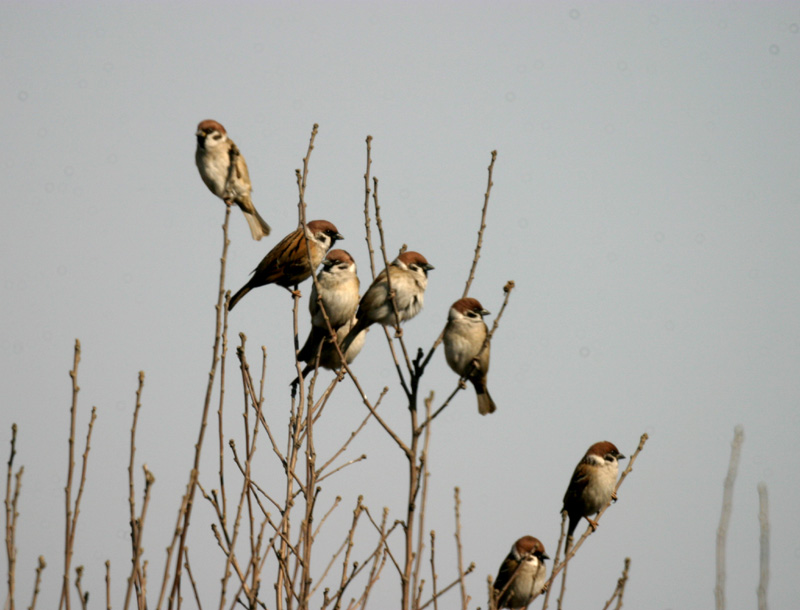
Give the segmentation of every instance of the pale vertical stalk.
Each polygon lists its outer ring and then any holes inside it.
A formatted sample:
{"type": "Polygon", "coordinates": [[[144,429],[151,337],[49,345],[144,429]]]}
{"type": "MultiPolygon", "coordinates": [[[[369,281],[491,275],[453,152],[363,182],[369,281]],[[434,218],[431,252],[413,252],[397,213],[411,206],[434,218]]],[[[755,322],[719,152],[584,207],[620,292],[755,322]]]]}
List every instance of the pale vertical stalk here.
{"type": "Polygon", "coordinates": [[[726,572],[725,557],[726,541],[730,518],[732,512],[734,483],[736,479],[742,444],[744,439],[744,434],[742,426],[736,426],[734,433],[734,438],[731,444],[731,451],[728,472],[724,482],[722,511],[717,532],[716,551],[716,575],[715,598],[717,610],[725,610],[725,590],[726,572]]]}
{"type": "Polygon", "coordinates": [[[16,424],[12,424],[12,431],[10,456],[7,465],[7,481],[4,504],[5,508],[5,537],[7,556],[7,564],[8,572],[7,576],[8,590],[5,608],[9,610],[15,610],[15,573],[17,550],[15,542],[16,526],[18,516],[17,505],[21,484],[21,478],[24,470],[21,466],[16,475],[16,483],[12,493],[13,464],[16,453],[16,440],[17,428],[16,424]]]}
{"type": "Polygon", "coordinates": [[[760,575],[757,593],[759,610],[767,610],[767,591],[769,580],[769,543],[770,535],[768,503],[768,496],[766,484],[762,482],[758,484],[759,506],[760,542],[760,552],[759,557],[760,575]]]}
{"type": "MultiPolygon", "coordinates": [[[[421,507],[419,516],[417,545],[416,554],[416,563],[413,576],[413,590],[417,592],[416,597],[413,602],[413,607],[418,608],[421,598],[421,590],[419,582],[419,574],[422,564],[424,545],[425,516],[428,491],[428,483],[430,475],[428,464],[428,455],[429,451],[431,426],[426,426],[425,428],[422,452],[420,460],[422,470],[421,485],[421,507]]],[[[426,418],[430,418],[431,412],[431,407],[434,396],[433,390],[424,401],[426,418]]]]}
{"type": "Polygon", "coordinates": [[[128,610],[132,589],[135,584],[140,594],[140,568],[139,563],[141,554],[140,537],[140,524],[136,517],[134,475],[135,454],[136,450],[135,440],[139,413],[141,406],[141,397],[145,376],[144,371],[139,371],[138,386],[136,393],[136,400],[130,436],[130,453],[128,470],[129,480],[129,515],[131,531],[132,555],[132,567],[127,586],[123,609],[128,610]]]}
{"type": "Polygon", "coordinates": [[[366,170],[364,175],[365,185],[365,197],[364,208],[366,240],[369,255],[371,276],[374,281],[376,275],[374,256],[374,251],[371,239],[371,222],[369,212],[369,204],[371,192],[370,185],[371,155],[371,148],[372,136],[368,135],[366,139],[367,154],[366,155],[366,170]]]}
{"type": "Polygon", "coordinates": [[[457,558],[458,564],[459,582],[461,594],[461,604],[462,610],[467,610],[469,601],[466,591],[466,586],[464,578],[463,561],[463,553],[460,532],[461,528],[460,511],[460,490],[457,486],[454,493],[455,501],[455,512],[456,530],[455,535],[457,546],[457,558]]]}
{"type": "Polygon", "coordinates": [[[67,484],[65,490],[65,546],[64,569],[62,577],[62,590],[59,609],[64,608],[70,610],[69,575],[72,553],[69,543],[71,536],[72,508],[72,489],[74,466],[74,452],[77,400],[78,393],[80,389],[77,382],[78,365],[80,361],[81,348],[80,341],[76,338],[74,350],[74,365],[69,374],[72,382],[72,401],[70,411],[70,434],[69,439],[67,484]]]}
{"type": "Polygon", "coordinates": [[[480,256],[483,241],[483,237],[486,227],[486,218],[491,190],[493,183],[492,179],[494,166],[497,156],[497,150],[491,151],[491,161],[488,167],[488,172],[487,187],[484,198],[484,202],[481,215],[481,222],[478,233],[478,239],[474,253],[472,265],[463,291],[462,298],[467,297],[472,283],[480,256]]]}
{"type": "Polygon", "coordinates": [[[35,610],[36,604],[40,590],[42,572],[46,568],[46,564],[44,556],[39,556],[38,560],[38,564],[35,573],[35,577],[34,588],[31,603],[27,610],[35,610]]]}
{"type": "Polygon", "coordinates": [[[112,610],[111,599],[111,587],[110,580],[111,582],[110,568],[110,562],[108,559],[105,563],[105,586],[106,610],[112,610]]]}

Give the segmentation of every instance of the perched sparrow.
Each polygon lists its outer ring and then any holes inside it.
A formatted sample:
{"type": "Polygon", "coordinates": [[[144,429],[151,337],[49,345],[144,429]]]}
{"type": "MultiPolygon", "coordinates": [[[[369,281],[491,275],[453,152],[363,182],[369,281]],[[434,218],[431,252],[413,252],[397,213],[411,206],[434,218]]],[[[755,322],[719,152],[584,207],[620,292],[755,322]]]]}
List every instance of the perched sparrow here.
{"type": "Polygon", "coordinates": [[[302,225],[278,243],[262,260],[253,272],[253,277],[230,299],[229,310],[233,309],[237,302],[253,288],[273,283],[288,289],[307,279],[319,265],[327,252],[338,239],[344,239],[333,224],[324,220],[315,220],[307,223],[307,229],[304,236],[302,225]],[[311,261],[309,265],[309,249],[311,261]]]}
{"type": "Polygon", "coordinates": [[[197,145],[195,158],[202,180],[213,193],[224,200],[231,200],[242,210],[249,225],[253,239],[258,240],[270,233],[270,227],[257,212],[251,200],[251,184],[245,160],[234,143],[227,135],[225,128],[218,122],[211,120],[204,120],[199,123],[196,131],[197,145]],[[230,167],[232,150],[236,160],[232,172],[230,167]]]}
{"type": "MultiPolygon", "coordinates": [[[[388,267],[389,276],[399,316],[399,322],[407,321],[417,315],[423,306],[424,294],[427,284],[428,271],[434,269],[420,252],[406,251],[398,256],[388,267]]],[[[362,298],[356,316],[358,321],[345,338],[345,349],[353,339],[373,323],[390,326],[395,324],[395,314],[389,294],[389,283],[385,268],[375,279],[362,298]]]]}
{"type": "Polygon", "coordinates": [[[462,298],[454,303],[449,310],[448,320],[443,337],[446,361],[452,370],[462,377],[469,373],[469,379],[476,391],[479,413],[483,415],[494,412],[496,408],[486,386],[489,367],[490,353],[489,345],[481,351],[488,331],[482,317],[490,314],[475,298],[462,298]],[[473,367],[473,360],[478,357],[477,363],[473,367]]]}
{"type": "Polygon", "coordinates": [[[346,325],[350,326],[359,303],[359,282],[356,272],[356,264],[348,252],[338,249],[329,251],[322,263],[322,268],[317,276],[318,292],[316,284],[312,289],[309,306],[312,322],[312,327],[307,340],[297,356],[300,361],[310,362],[316,357],[320,343],[330,334],[319,303],[319,296],[332,326],[336,330],[346,325]]]}
{"type": "Polygon", "coordinates": [[[546,568],[543,561],[550,558],[545,554],[545,549],[542,543],[536,538],[532,536],[524,536],[515,542],[500,568],[493,586],[497,600],[497,608],[524,608],[528,606],[536,595],[542,592],[546,578],[546,568]]]}
{"type": "Polygon", "coordinates": [[[616,500],[615,488],[618,474],[618,460],[625,458],[611,442],[603,441],[594,444],[589,448],[583,458],[576,467],[569,485],[564,497],[562,512],[566,511],[569,519],[568,534],[568,543],[582,517],[586,518],[591,528],[595,530],[598,524],[589,517],[599,512],[612,499],[616,500]]]}

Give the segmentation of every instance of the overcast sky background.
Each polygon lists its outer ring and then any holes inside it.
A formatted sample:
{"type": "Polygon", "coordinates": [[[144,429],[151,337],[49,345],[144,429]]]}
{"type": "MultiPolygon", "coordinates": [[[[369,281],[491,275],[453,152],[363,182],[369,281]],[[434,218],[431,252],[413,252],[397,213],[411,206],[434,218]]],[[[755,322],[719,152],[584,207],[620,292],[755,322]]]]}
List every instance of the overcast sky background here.
{"type": "MultiPolygon", "coordinates": [[[[645,430],[651,439],[614,505],[571,566],[566,608],[598,608],[610,596],[626,555],[633,559],[625,603],[632,608],[699,608],[713,605],[715,538],[733,427],[742,423],[746,432],[728,545],[728,608],[753,608],[758,580],[758,481],[769,488],[771,537],[770,603],[791,608],[800,598],[800,502],[795,445],[800,428],[800,136],[800,3],[788,3],[246,3],[106,3],[4,2],[0,8],[4,220],[0,225],[3,301],[0,329],[0,453],[6,454],[12,421],[19,425],[17,465],[25,465],[18,531],[18,605],[28,605],[37,555],[48,559],[39,608],[56,607],[60,582],[72,350],[76,336],[82,343],[79,437],[83,439],[91,405],[98,413],[73,565],[85,565],[84,586],[101,606],[105,560],[111,558],[116,607],[120,606],[129,564],[127,485],[128,438],[138,371],[147,372],[136,454],[157,476],[144,541],[153,594],[190,467],[211,357],[224,206],[203,185],[193,164],[196,122],[211,117],[223,123],[248,160],[255,204],[274,232],[254,243],[238,210],[232,213],[227,287],[237,290],[265,253],[297,224],[295,179],[313,123],[320,123],[307,189],[310,217],[334,221],[359,266],[363,289],[370,281],[362,214],[366,135],[373,135],[373,157],[390,253],[406,243],[433,263],[424,311],[405,328],[409,348],[430,347],[464,285],[475,242],[491,150],[498,150],[484,249],[471,294],[496,315],[507,279],[517,284],[493,345],[490,387],[499,412],[480,418],[471,389],[458,395],[433,428],[428,528],[437,529],[440,584],[453,578],[453,486],[461,487],[465,561],[478,563],[468,585],[475,604],[485,606],[486,575],[494,574],[515,538],[532,533],[555,554],[561,500],[573,468],[590,444],[607,438],[629,456],[645,430]]],[[[361,492],[376,515],[385,504],[402,517],[406,460],[373,421],[349,451],[370,458],[323,484],[322,507],[344,495],[316,565],[325,563],[361,492]]],[[[230,316],[231,348],[245,331],[254,370],[263,343],[269,352],[267,409],[279,428],[285,420],[292,376],[291,298],[280,288],[255,289],[230,316]]],[[[354,368],[372,399],[388,384],[392,389],[382,409],[407,438],[407,416],[382,333],[373,331],[354,368]]],[[[212,510],[201,502],[193,514],[192,562],[213,605],[224,563],[208,529],[212,510]]],[[[343,440],[365,412],[351,383],[345,381],[316,431],[321,455],[343,440]]],[[[457,381],[439,352],[422,384],[442,401],[457,381]]],[[[230,350],[226,428],[238,434],[241,418],[234,349],[230,350]]],[[[399,583],[387,566],[372,605],[390,609],[399,599],[399,583]]],[[[204,485],[216,486],[214,434],[206,442],[204,485]]],[[[275,461],[262,437],[261,468],[274,473],[275,461]]],[[[308,328],[304,285],[302,333],[308,328]]]]}

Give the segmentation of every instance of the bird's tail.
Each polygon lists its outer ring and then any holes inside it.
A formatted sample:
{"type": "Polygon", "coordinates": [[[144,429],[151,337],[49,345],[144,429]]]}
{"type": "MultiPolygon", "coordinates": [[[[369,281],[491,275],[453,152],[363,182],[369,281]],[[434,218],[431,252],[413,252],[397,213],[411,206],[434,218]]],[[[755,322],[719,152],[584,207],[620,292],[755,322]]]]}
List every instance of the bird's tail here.
{"type": "Polygon", "coordinates": [[[476,393],[478,405],[478,410],[481,415],[491,414],[496,411],[497,408],[490,395],[483,379],[477,378],[472,378],[471,380],[474,386],[476,393]]]}
{"type": "Polygon", "coordinates": [[[230,312],[238,302],[242,298],[251,290],[251,286],[248,284],[246,284],[238,291],[232,296],[229,302],[228,309],[230,312]]]}
{"type": "Polygon", "coordinates": [[[259,214],[251,202],[249,206],[242,202],[236,201],[242,211],[248,223],[253,240],[259,240],[263,237],[269,235],[271,231],[270,227],[259,214]]]}
{"type": "Polygon", "coordinates": [[[310,363],[316,358],[321,343],[327,335],[327,330],[314,326],[313,326],[305,343],[298,353],[298,361],[310,363]]]}
{"type": "Polygon", "coordinates": [[[363,317],[362,319],[357,319],[355,324],[353,324],[347,335],[339,342],[342,354],[346,354],[350,346],[354,340],[368,325],[363,317]]]}

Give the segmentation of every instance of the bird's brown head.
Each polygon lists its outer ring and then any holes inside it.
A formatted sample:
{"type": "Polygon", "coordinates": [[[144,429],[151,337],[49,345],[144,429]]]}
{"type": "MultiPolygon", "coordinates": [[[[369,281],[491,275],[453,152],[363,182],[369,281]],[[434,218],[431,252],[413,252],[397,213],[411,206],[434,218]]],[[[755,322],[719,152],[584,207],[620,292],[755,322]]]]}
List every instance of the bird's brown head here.
{"type": "Polygon", "coordinates": [[[491,313],[484,308],[478,300],[470,297],[466,297],[456,301],[451,307],[451,308],[465,316],[470,317],[482,317],[491,313]]]}
{"type": "Polygon", "coordinates": [[[395,263],[400,263],[407,268],[412,270],[419,269],[427,276],[427,271],[434,269],[433,265],[429,264],[426,258],[421,253],[414,251],[406,251],[401,254],[395,259],[395,263]]]}

